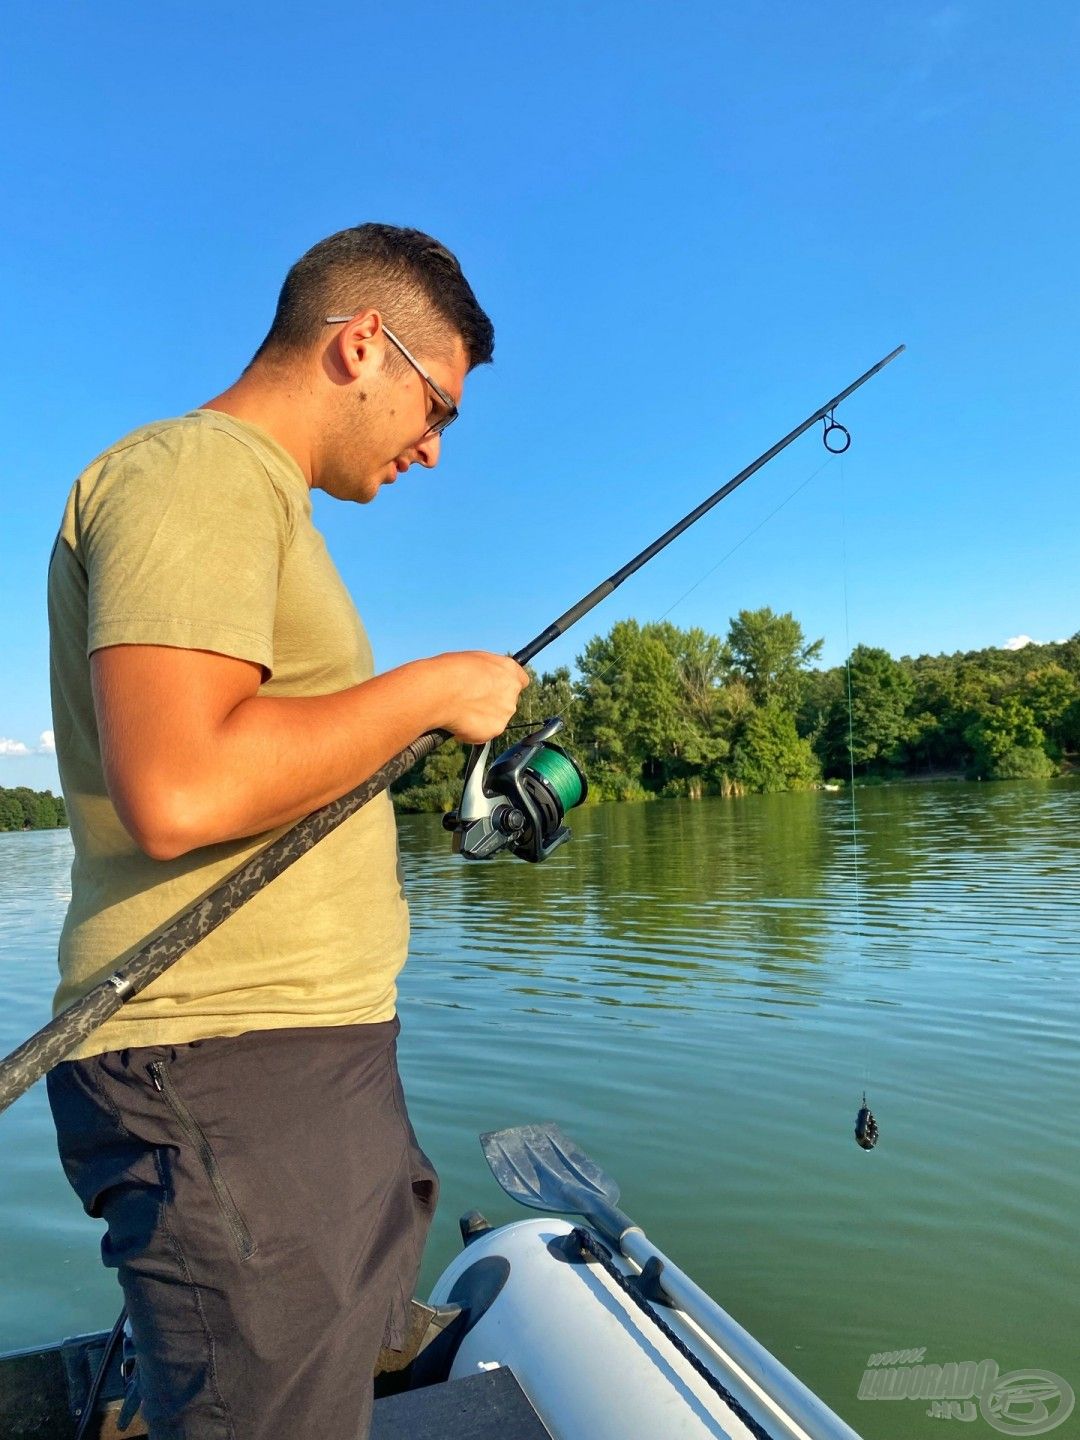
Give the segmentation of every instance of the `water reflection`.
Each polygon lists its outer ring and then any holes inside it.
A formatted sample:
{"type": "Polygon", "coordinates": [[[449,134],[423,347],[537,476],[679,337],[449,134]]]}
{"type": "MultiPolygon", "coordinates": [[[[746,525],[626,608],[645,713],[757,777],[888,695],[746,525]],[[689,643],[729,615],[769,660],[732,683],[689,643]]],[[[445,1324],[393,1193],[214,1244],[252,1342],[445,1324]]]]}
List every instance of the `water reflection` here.
{"type": "Polygon", "coordinates": [[[841,837],[822,824],[820,796],[764,797],[756,803],[722,801],[597,807],[574,816],[575,840],[542,867],[523,866],[506,859],[480,867],[440,862],[431,855],[432,828],[423,820],[402,826],[406,866],[424,903],[416,912],[416,950],[430,929],[445,943],[448,932],[480,967],[540,982],[538,993],[588,983],[603,1004],[652,1008],[689,1006],[698,987],[767,987],[776,1003],[804,1003],[815,993],[812,978],[830,930],[824,892],[841,837]],[[564,959],[572,954],[572,973],[564,973],[564,959]]]}
{"type": "MultiPolygon", "coordinates": [[[[469,866],[431,848],[442,841],[429,817],[409,817],[402,826],[403,851],[416,905],[414,952],[458,953],[463,991],[483,973],[500,975],[521,996],[560,998],[569,986],[589,985],[598,1003],[648,1009],[748,1003],[766,1015],[815,1004],[855,966],[864,973],[909,969],[928,949],[942,957],[970,952],[972,927],[982,931],[984,959],[1003,963],[1021,938],[1049,957],[1060,948],[1043,937],[1043,918],[1053,934],[1059,884],[1075,873],[1076,851],[1061,829],[1076,811],[1077,785],[1061,782],[1038,785],[898,787],[858,792],[854,828],[849,795],[815,794],[599,807],[575,815],[575,840],[542,867],[507,860],[469,866]],[[1009,930],[1008,946],[995,943],[998,928],[1009,930]]],[[[888,1007],[895,997],[868,986],[865,1003],[888,1007]]]]}

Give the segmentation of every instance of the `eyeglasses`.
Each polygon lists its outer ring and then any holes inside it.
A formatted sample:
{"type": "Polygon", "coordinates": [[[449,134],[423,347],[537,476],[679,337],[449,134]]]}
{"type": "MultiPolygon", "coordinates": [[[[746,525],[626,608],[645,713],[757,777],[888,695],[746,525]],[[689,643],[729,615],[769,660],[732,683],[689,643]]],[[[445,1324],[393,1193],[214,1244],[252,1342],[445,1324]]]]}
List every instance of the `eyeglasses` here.
{"type": "MultiPolygon", "coordinates": [[[[437,416],[421,436],[421,440],[440,435],[458,418],[459,412],[457,404],[449,394],[442,388],[416,359],[390,328],[383,323],[382,330],[387,338],[421,377],[433,393],[443,408],[442,413],[437,416]]],[[[326,324],[340,324],[347,323],[355,317],[348,315],[327,317],[326,324]]]]}

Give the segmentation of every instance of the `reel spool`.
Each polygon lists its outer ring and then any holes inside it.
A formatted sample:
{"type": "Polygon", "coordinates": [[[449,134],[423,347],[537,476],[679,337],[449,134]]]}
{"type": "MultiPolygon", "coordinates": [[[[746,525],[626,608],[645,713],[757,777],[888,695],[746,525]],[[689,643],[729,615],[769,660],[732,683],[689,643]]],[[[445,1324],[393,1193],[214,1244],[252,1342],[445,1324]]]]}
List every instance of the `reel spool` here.
{"type": "Polygon", "coordinates": [[[469,859],[490,859],[506,848],[518,857],[534,863],[542,861],[570,837],[571,831],[562,823],[566,813],[583,802],[588,792],[587,780],[579,766],[563,748],[550,742],[550,737],[563,728],[563,720],[556,716],[487,764],[492,742],[473,748],[466,767],[462,799],[457,810],[443,816],[443,827],[453,833],[453,852],[469,859]]]}

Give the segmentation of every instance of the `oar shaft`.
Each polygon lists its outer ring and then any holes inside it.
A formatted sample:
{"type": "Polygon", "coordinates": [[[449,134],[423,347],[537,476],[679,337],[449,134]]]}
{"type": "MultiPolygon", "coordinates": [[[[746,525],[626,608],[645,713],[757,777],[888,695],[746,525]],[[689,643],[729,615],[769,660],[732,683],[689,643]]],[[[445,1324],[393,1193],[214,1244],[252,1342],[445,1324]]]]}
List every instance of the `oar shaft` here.
{"type": "Polygon", "coordinates": [[[675,1309],[688,1318],[777,1408],[780,1416],[794,1422],[812,1440],[861,1440],[853,1430],[715,1301],[649,1241],[641,1229],[635,1226],[625,1232],[620,1242],[620,1251],[641,1271],[650,1259],[661,1262],[660,1283],[675,1309]]]}

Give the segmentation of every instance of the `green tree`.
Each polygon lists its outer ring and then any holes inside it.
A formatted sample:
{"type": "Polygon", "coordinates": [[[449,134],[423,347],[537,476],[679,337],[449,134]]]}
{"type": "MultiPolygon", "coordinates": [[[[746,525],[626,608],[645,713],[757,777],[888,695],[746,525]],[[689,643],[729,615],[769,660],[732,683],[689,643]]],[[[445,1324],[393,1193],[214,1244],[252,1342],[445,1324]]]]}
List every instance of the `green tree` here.
{"type": "Polygon", "coordinates": [[[456,806],[461,796],[463,772],[467,747],[455,741],[448,741],[422,760],[390,787],[396,805],[403,811],[422,811],[447,812],[456,806]]]}
{"type": "Polygon", "coordinates": [[[13,792],[21,808],[22,814],[22,828],[27,829],[39,828],[39,797],[37,793],[25,786],[17,786],[13,792]]]}
{"type": "Polygon", "coordinates": [[[606,637],[593,637],[578,660],[584,754],[600,794],[631,793],[639,786],[651,791],[695,795],[718,782],[716,768],[729,753],[730,722],[722,685],[730,664],[724,642],[698,628],[683,631],[665,621],[640,627],[635,621],[618,622],[606,637]]]}
{"type": "Polygon", "coordinates": [[[754,708],[746,718],[734,748],[734,772],[741,785],[748,790],[768,793],[808,787],[820,778],[820,767],[808,741],[799,736],[792,713],[776,704],[754,708]]]}
{"type": "Polygon", "coordinates": [[[683,631],[668,627],[672,632],[672,647],[675,658],[682,701],[699,732],[708,734],[723,718],[721,714],[723,687],[731,673],[731,651],[724,641],[698,627],[683,631]]]}
{"type": "Polygon", "coordinates": [[[727,638],[735,671],[743,677],[756,704],[763,706],[775,702],[793,711],[798,707],[803,676],[807,667],[820,653],[824,641],[806,642],[802,628],[790,612],[775,614],[769,606],[753,611],[743,610],[731,621],[727,638]]]}
{"type": "Polygon", "coordinates": [[[54,795],[48,788],[40,797],[38,811],[44,828],[57,828],[66,823],[66,818],[62,798],[54,795]]]}
{"type": "Polygon", "coordinates": [[[1080,697],[1080,677],[1075,677],[1060,665],[1052,663],[1026,675],[1019,689],[1020,696],[1031,711],[1038,726],[1058,753],[1072,742],[1072,711],[1080,697]]]}
{"type": "Polygon", "coordinates": [[[592,636],[577,659],[579,678],[574,689],[580,702],[576,735],[589,776],[592,794],[604,797],[640,785],[641,756],[636,752],[633,735],[636,706],[632,678],[633,660],[641,641],[641,630],[636,621],[616,622],[607,636],[592,636]]]}
{"type": "Polygon", "coordinates": [[[840,666],[827,670],[808,670],[803,679],[800,702],[796,718],[798,732],[809,741],[817,753],[824,758],[826,744],[825,735],[826,729],[837,707],[846,704],[846,684],[844,671],[840,666]]]}
{"type": "Polygon", "coordinates": [[[901,745],[911,731],[907,712],[914,694],[914,682],[906,669],[883,649],[859,645],[852,652],[849,662],[850,684],[850,705],[847,671],[841,670],[841,693],[835,701],[824,732],[823,745],[826,772],[835,775],[845,775],[853,762],[856,769],[883,769],[899,758],[901,745]]]}
{"type": "MultiPolygon", "coordinates": [[[[496,742],[496,753],[553,713],[568,722],[561,739],[586,769],[593,798],[641,798],[653,794],[692,796],[735,789],[776,790],[813,783],[819,761],[826,774],[845,775],[849,767],[847,676],[844,667],[809,669],[823,642],[808,644],[794,616],[765,608],[736,615],[724,640],[701,629],[623,619],[585,645],[574,677],[566,667],[537,676],[521,698],[513,729],[496,742]]],[[[1016,651],[1000,649],[894,659],[882,648],[859,644],[851,654],[851,726],[855,765],[867,773],[962,771],[988,777],[1047,775],[1058,758],[1080,750],[1080,632],[1068,641],[1016,651]]],[[[443,748],[395,787],[397,803],[418,808],[450,809],[460,796],[461,749],[443,748]]],[[[16,821],[9,804],[5,821],[16,821]]]]}
{"type": "Polygon", "coordinates": [[[995,763],[994,779],[1041,779],[1050,778],[1057,773],[1057,767],[1043,749],[1036,747],[1014,747],[1005,752],[995,763]]]}
{"type": "Polygon", "coordinates": [[[558,716],[564,720],[564,729],[560,734],[558,742],[572,748],[578,701],[571,680],[570,667],[564,666],[552,672],[538,673],[529,665],[530,684],[520,694],[517,709],[507,729],[493,747],[497,754],[513,744],[531,729],[535,729],[548,719],[558,716]]]}
{"type": "Polygon", "coordinates": [[[915,691],[910,708],[911,722],[905,750],[910,768],[931,770],[968,768],[974,759],[968,731],[978,716],[993,706],[993,678],[959,656],[924,656],[909,662],[902,661],[914,683],[915,691]]]}
{"type": "Polygon", "coordinates": [[[1032,710],[1016,694],[1006,694],[997,704],[978,716],[968,728],[967,735],[974,754],[974,773],[984,778],[1000,778],[1003,764],[1014,776],[1018,767],[1035,764],[1033,760],[1019,758],[1015,752],[1036,751],[1044,755],[1044,734],[1037,724],[1032,710]]]}
{"type": "Polygon", "coordinates": [[[11,831],[21,829],[23,825],[23,810],[12,790],[0,789],[0,831],[11,831]]]}
{"type": "Polygon", "coordinates": [[[1080,751],[1080,699],[1076,699],[1069,707],[1062,717],[1060,731],[1063,749],[1072,752],[1080,751]]]}
{"type": "Polygon", "coordinates": [[[1076,680],[1080,683],[1080,630],[1069,639],[1044,647],[1050,662],[1062,668],[1076,680]]]}

